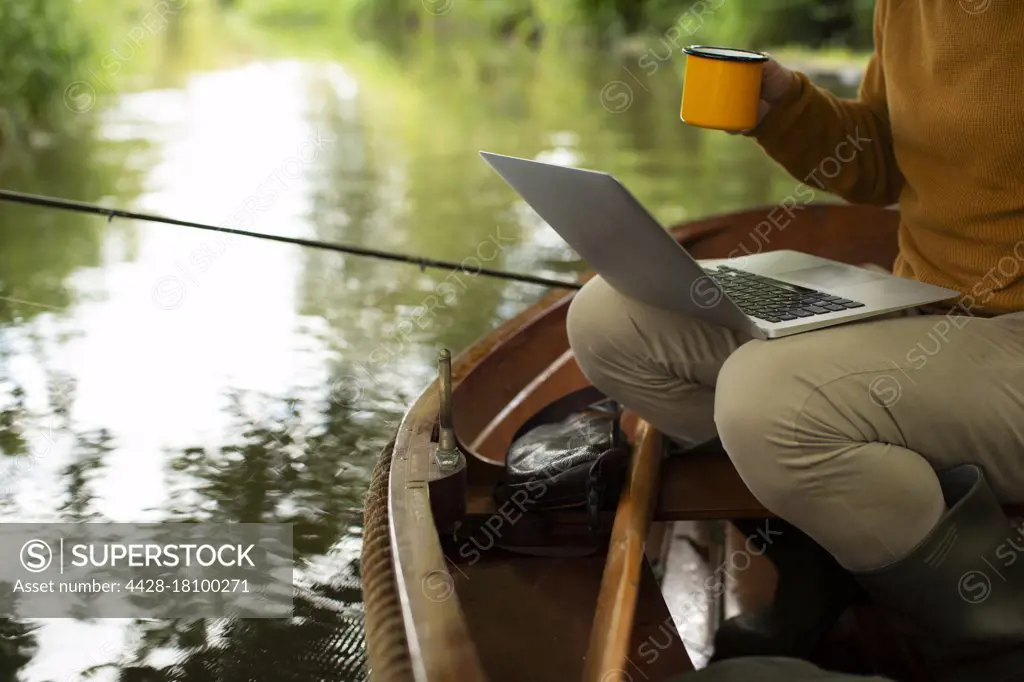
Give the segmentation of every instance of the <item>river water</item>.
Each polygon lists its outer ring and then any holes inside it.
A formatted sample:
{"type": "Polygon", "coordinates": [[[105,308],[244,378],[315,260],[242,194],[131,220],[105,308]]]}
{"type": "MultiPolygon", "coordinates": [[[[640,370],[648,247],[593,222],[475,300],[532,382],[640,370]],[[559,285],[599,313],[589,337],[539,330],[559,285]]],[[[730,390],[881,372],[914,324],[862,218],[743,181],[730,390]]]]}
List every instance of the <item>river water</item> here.
{"type": "MultiPolygon", "coordinates": [[[[6,522],[192,520],[295,523],[303,589],[293,621],[33,620],[0,622],[0,680],[314,680],[316,651],[331,650],[331,679],[363,679],[358,568],[362,500],[372,463],[409,402],[433,377],[439,347],[459,351],[544,293],[541,287],[167,226],[0,203],[0,519],[6,522]]],[[[483,149],[611,171],[665,224],[778,201],[797,186],[748,139],[689,128],[679,121],[680,62],[548,48],[537,50],[439,40],[410,47],[337,40],[323,31],[262,33],[215,41],[191,41],[179,31],[149,37],[153,55],[118,94],[110,93],[106,61],[67,93],[83,127],[77,136],[0,157],[0,186],[256,231],[365,246],[551,277],[571,277],[583,264],[476,156],[483,149]]]]}

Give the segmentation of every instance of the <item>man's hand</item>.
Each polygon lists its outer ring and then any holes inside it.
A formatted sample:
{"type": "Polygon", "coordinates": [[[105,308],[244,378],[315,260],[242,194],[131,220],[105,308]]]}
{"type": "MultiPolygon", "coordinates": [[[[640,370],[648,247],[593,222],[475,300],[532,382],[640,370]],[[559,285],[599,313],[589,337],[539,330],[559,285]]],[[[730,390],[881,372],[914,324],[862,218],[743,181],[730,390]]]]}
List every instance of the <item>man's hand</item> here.
{"type": "Polygon", "coordinates": [[[731,134],[737,134],[750,135],[762,121],[769,111],[772,105],[784,95],[792,85],[794,77],[794,72],[783,66],[772,57],[764,65],[762,78],[760,98],[758,108],[757,125],[752,129],[731,134]]]}

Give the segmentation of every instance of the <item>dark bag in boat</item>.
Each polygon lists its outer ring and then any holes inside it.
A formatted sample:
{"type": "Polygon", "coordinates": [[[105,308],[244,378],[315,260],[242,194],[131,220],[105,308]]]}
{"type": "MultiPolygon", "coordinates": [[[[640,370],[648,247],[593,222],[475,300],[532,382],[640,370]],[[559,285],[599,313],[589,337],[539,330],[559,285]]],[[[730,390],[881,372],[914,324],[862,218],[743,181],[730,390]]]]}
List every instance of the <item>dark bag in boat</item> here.
{"type": "Polygon", "coordinates": [[[621,430],[621,407],[592,387],[570,394],[550,404],[528,420],[515,434],[507,454],[504,479],[496,487],[495,498],[499,505],[509,502],[524,510],[585,509],[596,523],[597,512],[614,507],[621,492],[629,457],[629,445],[621,430]]]}

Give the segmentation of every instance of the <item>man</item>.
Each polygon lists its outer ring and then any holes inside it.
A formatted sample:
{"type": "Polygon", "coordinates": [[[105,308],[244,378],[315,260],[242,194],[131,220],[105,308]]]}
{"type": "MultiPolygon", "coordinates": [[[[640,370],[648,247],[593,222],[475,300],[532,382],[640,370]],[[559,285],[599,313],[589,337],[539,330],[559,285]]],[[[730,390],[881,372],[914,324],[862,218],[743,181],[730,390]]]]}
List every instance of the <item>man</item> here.
{"type": "MultiPolygon", "coordinates": [[[[776,603],[758,622],[730,622],[718,635],[719,658],[748,654],[805,655],[822,629],[862,587],[872,599],[906,618],[939,680],[1024,678],[1024,561],[1015,556],[1024,546],[997,503],[1024,497],[1024,227],[1024,2],[1009,0],[879,0],[875,10],[875,47],[856,100],[839,99],[773,61],[766,66],[759,124],[749,135],[794,177],[853,202],[886,206],[899,202],[901,221],[894,273],[963,292],[955,306],[845,325],[771,341],[752,340],[735,332],[650,307],[620,295],[601,279],[593,279],[574,297],[567,323],[571,346],[588,379],[681,444],[697,444],[719,437],[744,481],[762,504],[792,525],[785,533],[793,544],[804,533],[826,550],[806,587],[818,592],[776,603]]],[[[794,593],[783,566],[779,589],[794,593]]]]}

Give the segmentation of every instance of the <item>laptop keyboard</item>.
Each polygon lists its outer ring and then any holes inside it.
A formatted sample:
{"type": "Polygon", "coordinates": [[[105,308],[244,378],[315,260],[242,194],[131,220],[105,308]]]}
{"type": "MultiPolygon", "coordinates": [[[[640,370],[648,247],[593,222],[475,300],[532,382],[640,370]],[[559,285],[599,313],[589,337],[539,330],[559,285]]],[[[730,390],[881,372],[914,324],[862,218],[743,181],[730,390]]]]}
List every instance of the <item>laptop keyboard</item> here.
{"type": "Polygon", "coordinates": [[[719,266],[706,272],[736,304],[743,312],[752,317],[772,323],[788,321],[862,307],[863,303],[827,294],[822,292],[728,267],[719,266]]]}

